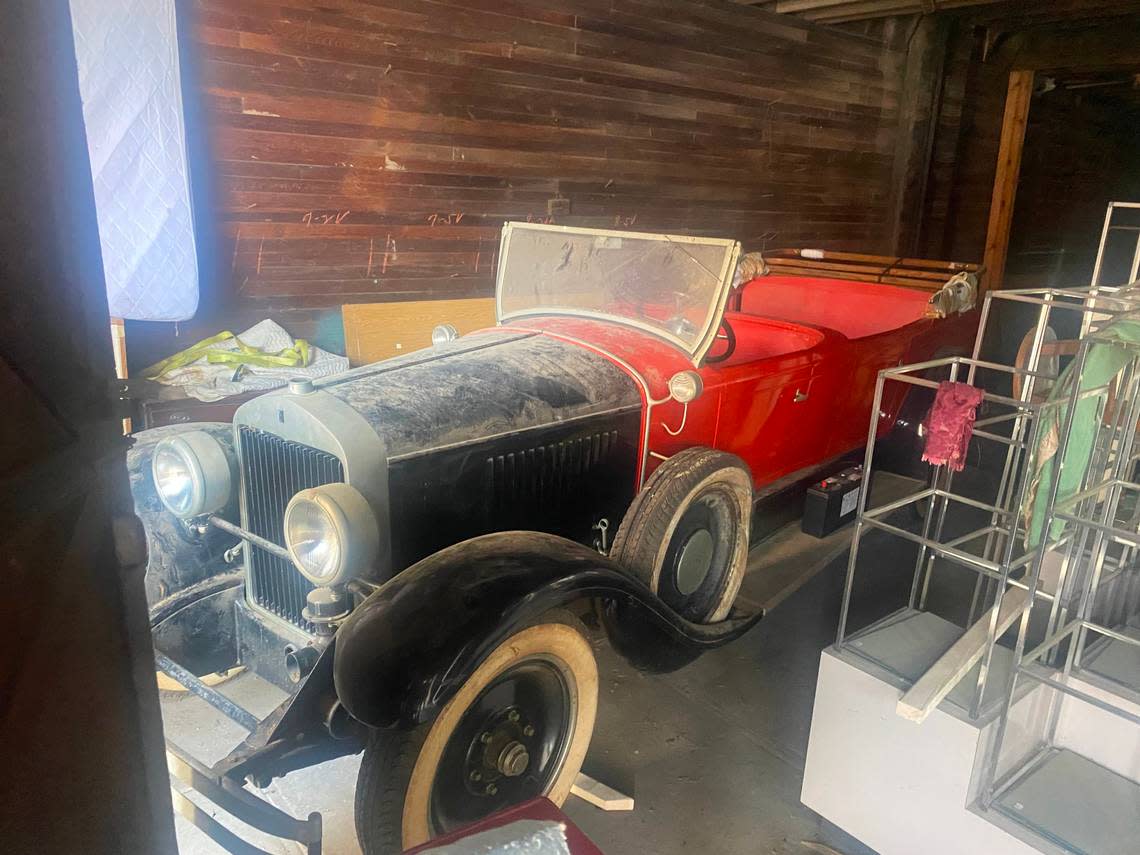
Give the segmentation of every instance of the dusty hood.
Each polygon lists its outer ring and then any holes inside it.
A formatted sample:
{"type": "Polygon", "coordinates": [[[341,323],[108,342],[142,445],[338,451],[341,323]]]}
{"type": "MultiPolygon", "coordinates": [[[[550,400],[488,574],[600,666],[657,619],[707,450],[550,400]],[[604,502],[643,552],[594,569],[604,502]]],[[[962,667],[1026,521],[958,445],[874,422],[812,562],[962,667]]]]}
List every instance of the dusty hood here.
{"type": "Polygon", "coordinates": [[[632,379],[617,365],[588,349],[539,334],[502,330],[466,336],[450,343],[356,369],[318,383],[316,387],[346,402],[374,427],[387,446],[389,459],[578,418],[641,407],[641,397],[632,379]]]}

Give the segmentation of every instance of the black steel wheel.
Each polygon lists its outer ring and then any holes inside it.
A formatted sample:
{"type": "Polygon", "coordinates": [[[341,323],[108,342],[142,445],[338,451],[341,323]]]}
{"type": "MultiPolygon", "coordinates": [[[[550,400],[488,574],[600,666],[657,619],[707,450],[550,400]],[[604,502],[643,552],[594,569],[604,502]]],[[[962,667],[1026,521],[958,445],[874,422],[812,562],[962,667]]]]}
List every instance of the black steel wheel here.
{"type": "Polygon", "coordinates": [[[358,837],[366,855],[392,855],[469,824],[512,805],[543,795],[559,805],[565,800],[582,763],[591,738],[597,701],[597,671],[592,649],[580,630],[565,623],[548,622],[525,628],[496,647],[433,722],[409,732],[374,731],[364,753],[357,786],[355,808],[358,837]]]}
{"type": "Polygon", "coordinates": [[[653,473],[626,513],[615,538],[610,556],[640,577],[669,606],[691,621],[707,623],[720,621],[727,617],[742,581],[747,562],[752,496],[752,478],[744,462],[734,455],[706,448],[691,448],[672,456],[653,473]]]}

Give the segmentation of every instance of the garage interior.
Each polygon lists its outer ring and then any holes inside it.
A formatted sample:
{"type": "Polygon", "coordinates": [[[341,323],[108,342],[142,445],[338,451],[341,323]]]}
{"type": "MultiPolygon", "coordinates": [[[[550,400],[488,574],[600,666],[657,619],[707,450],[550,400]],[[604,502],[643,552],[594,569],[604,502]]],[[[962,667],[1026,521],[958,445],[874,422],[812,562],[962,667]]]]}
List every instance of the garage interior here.
{"type": "MultiPolygon", "coordinates": [[[[304,393],[392,357],[403,367],[462,349],[505,318],[508,240],[578,232],[617,253],[641,232],[679,250],[722,286],[693,355],[686,326],[650,342],[613,332],[590,344],[590,416],[617,400],[632,413],[638,491],[684,449],[706,443],[744,458],[755,479],[732,613],[694,618],[642,574],[644,594],[610,594],[571,610],[597,661],[597,717],[573,788],[553,816],[582,834],[539,849],[531,826],[498,825],[499,838],[426,851],[813,853],[1133,853],[1140,824],[1140,589],[1131,555],[1140,542],[1133,441],[1140,398],[1131,302],[1140,256],[1140,4],[1131,0],[758,0],[322,0],[167,0],[160,3],[24,2],[2,17],[0,378],[15,415],[2,423],[8,650],[0,674],[0,839],[6,852],[304,852],[306,845],[235,820],[169,775],[164,741],[194,756],[197,779],[272,719],[298,690],[259,675],[251,660],[181,670],[163,645],[194,651],[234,632],[209,621],[166,626],[173,580],[212,585],[172,557],[202,546],[231,580],[209,591],[245,602],[241,557],[261,548],[291,570],[295,549],[222,520],[239,487],[206,513],[177,521],[156,480],[160,442],[209,421],[232,456],[238,411],[287,421],[262,394],[304,393]],[[725,377],[783,358],[798,419],[720,403],[709,443],[697,441],[719,347],[725,377]],[[961,461],[932,459],[934,403],[952,382],[973,388],[961,461]],[[1086,392],[1084,369],[1108,371],[1084,462],[1069,463],[1086,392]],[[641,657],[627,655],[612,624],[655,609],[681,616],[640,634],[641,657]],[[688,369],[696,389],[676,391],[668,373],[625,380],[642,361],[688,369]],[[676,668],[644,664],[685,637],[702,652],[676,668]],[[1066,483],[1063,467],[1113,473],[1104,489],[1066,483]],[[833,296],[909,293],[895,319],[886,303],[833,296]],[[927,322],[921,346],[890,337],[927,322]],[[970,531],[986,525],[984,553],[971,551],[970,531]]],[[[312,853],[401,852],[359,842],[359,749],[237,786],[297,821],[312,853]]],[[[415,520],[435,470],[412,468],[416,448],[394,455],[383,484],[423,487],[391,505],[393,524],[434,545],[413,559],[511,524],[466,528],[458,509],[415,520]]],[[[522,313],[495,334],[544,339],[552,349],[470,372],[472,377],[536,371],[528,396],[551,396],[586,328],[522,313]]],[[[474,668],[491,650],[482,634],[516,607],[464,624],[477,601],[435,589],[439,623],[459,625],[474,668]]],[[[582,548],[618,576],[635,540],[618,517],[597,519],[582,548]]],[[[290,648],[287,668],[343,685],[337,647],[290,648]]],[[[457,680],[442,669],[406,685],[424,690],[418,726],[430,728],[457,680]]],[[[420,404],[439,449],[462,443],[438,426],[450,408],[420,404]]],[[[397,443],[393,404],[375,419],[382,442],[397,443]]],[[[575,485],[602,503],[626,487],[575,485]]],[[[363,626],[363,607],[320,624],[363,626]]],[[[333,696],[357,735],[372,727],[333,696]]],[[[299,587],[305,617],[325,617],[299,587]]],[[[350,589],[382,600],[383,585],[350,589]]]]}

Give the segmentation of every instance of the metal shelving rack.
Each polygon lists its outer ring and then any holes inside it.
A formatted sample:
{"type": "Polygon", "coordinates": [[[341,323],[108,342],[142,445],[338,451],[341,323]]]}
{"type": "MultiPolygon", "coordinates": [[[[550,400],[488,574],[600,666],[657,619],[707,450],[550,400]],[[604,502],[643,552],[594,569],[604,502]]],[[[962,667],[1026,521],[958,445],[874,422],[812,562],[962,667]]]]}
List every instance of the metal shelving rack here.
{"type": "Polygon", "coordinates": [[[1093,288],[1136,282],[1140,277],[1140,202],[1122,202],[1112,201],[1107,207],[1091,281],[1093,288]]]}
{"type": "MultiPolygon", "coordinates": [[[[1140,203],[1109,204],[1090,287],[1003,290],[986,295],[972,356],[943,359],[880,372],[864,462],[865,486],[876,482],[876,448],[899,415],[904,391],[931,397],[942,380],[967,382],[983,391],[970,449],[983,462],[958,475],[945,466],[931,467],[930,481],[891,499],[865,488],[860,495],[836,645],[841,658],[906,691],[952,647],[946,661],[969,670],[948,695],[930,694],[928,703],[977,727],[979,747],[968,796],[972,810],[1044,852],[1101,854],[1134,853],[1140,820],[1140,473],[1140,341],[1118,343],[1126,352],[1114,372],[1100,371],[1095,385],[1060,378],[1081,377],[1096,348],[1114,346],[1117,320],[1140,321],[1140,203]],[[1042,488],[1035,482],[1043,438],[1056,432],[1054,470],[1065,460],[1078,411],[1082,424],[1094,425],[1079,484],[1042,488]],[[1029,326],[1015,359],[984,360],[983,342],[1000,306],[1029,326]],[[1075,343],[1054,346],[1054,325],[1075,343]],[[1036,528],[1030,506],[1044,533],[1037,543],[1026,534],[1036,528]],[[879,540],[873,553],[861,547],[871,532],[879,540]],[[856,602],[861,589],[877,614],[856,602]],[[977,659],[953,658],[966,649],[977,659]]],[[[944,680],[936,667],[933,682],[945,689],[961,671],[944,680]]]]}
{"type": "MultiPolygon", "coordinates": [[[[1140,312],[1127,309],[1140,288],[1140,203],[1112,202],[1107,209],[1089,291],[1123,301],[1111,312],[1089,311],[1081,318],[1079,347],[1068,372],[1073,377],[1057,428],[1053,481],[1041,511],[1043,531],[1026,579],[1031,596],[1019,616],[1011,671],[991,747],[983,758],[978,806],[1013,834],[1031,833],[1033,842],[1064,852],[1097,854],[1135,851],[1136,828],[1140,826],[1140,484],[1138,480],[1137,422],[1140,417],[1140,341],[1127,341],[1110,327],[1114,319],[1140,323],[1140,312]],[[1073,493],[1061,495],[1061,476],[1079,417],[1093,428],[1087,464],[1073,493]],[[1111,348],[1120,358],[1109,377],[1097,377],[1090,388],[1081,389],[1090,357],[1097,348],[1111,348]],[[1096,410],[1078,417],[1078,402],[1093,397],[1096,410]],[[1049,608],[1033,608],[1045,596],[1049,608]]],[[[1069,465],[1080,465],[1082,453],[1069,465]]]]}
{"type": "Polygon", "coordinates": [[[1066,401],[1049,399],[1047,389],[1056,381],[1059,362],[1042,366],[1041,354],[1054,313],[1079,313],[1082,331],[1116,317],[1140,309],[1140,296],[1111,286],[1085,289],[1028,289],[987,294],[972,357],[953,357],[882,371],[876,389],[864,466],[873,481],[875,453],[884,424],[892,423],[903,390],[936,389],[942,380],[963,381],[983,389],[983,399],[974,428],[974,442],[995,448],[1002,470],[995,486],[979,496],[974,484],[963,484],[947,466],[932,467],[930,486],[872,508],[866,489],[860,497],[837,638],[837,649],[866,663],[872,671],[905,689],[965,631],[956,621],[932,613],[930,592],[934,576],[954,569],[974,573],[972,595],[965,621],[967,627],[988,614],[985,651],[976,667],[949,696],[952,711],[972,719],[996,715],[1002,704],[1002,692],[1014,660],[1009,649],[998,644],[1005,628],[999,625],[1000,606],[1006,591],[1017,587],[1030,593],[1029,602],[1053,603],[1054,594],[1029,584],[1041,550],[1024,548],[1025,531],[1019,515],[1025,497],[1027,456],[1037,445],[1040,427],[1061,412],[1066,401]],[[905,605],[857,630],[851,631],[852,603],[860,576],[861,542],[869,531],[881,532],[912,547],[914,559],[905,605]],[[1022,365],[1005,365],[980,359],[982,344],[995,299],[1036,306],[1036,322],[1025,338],[1031,344],[1022,365]],[[918,527],[907,524],[906,509],[926,507],[918,527]],[[1012,395],[1000,391],[1007,383],[1016,389],[1012,395]],[[976,518],[964,525],[953,525],[970,515],[976,518]]]}
{"type": "MultiPolygon", "coordinates": [[[[987,757],[980,804],[1009,822],[1029,829],[1066,852],[1112,852],[1120,838],[1133,840],[1140,813],[1140,770],[1129,758],[1140,753],[1140,484],[1135,483],[1137,421],[1140,417],[1140,341],[1122,341],[1104,324],[1083,338],[1070,370],[1073,378],[1082,378],[1092,353],[1102,347],[1123,355],[1121,363],[1106,381],[1085,390],[1074,380],[1059,426],[1053,478],[1042,515],[1041,545],[1036,549],[1027,581],[1032,600],[1046,586],[1055,590],[1038,639],[1028,651],[1035,615],[1029,605],[1022,611],[1013,654],[1014,662],[992,749],[987,757]],[[1096,408],[1088,422],[1094,431],[1087,464],[1075,493],[1060,495],[1061,473],[1066,465],[1080,465],[1080,457],[1070,462],[1066,457],[1074,442],[1080,401],[1091,398],[1096,408]],[[1081,819],[1095,801],[1100,821],[1092,826],[1081,819]],[[1053,579],[1046,583],[1048,556],[1056,557],[1053,579]]],[[[1122,319],[1140,324],[1140,312],[1122,319]]]]}

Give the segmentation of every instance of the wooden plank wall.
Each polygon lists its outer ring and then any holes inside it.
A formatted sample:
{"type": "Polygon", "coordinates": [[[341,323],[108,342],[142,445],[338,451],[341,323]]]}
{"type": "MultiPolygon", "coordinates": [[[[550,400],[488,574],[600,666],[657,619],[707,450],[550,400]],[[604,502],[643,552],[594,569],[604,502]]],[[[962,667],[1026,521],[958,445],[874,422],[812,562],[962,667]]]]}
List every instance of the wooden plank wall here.
{"type": "MultiPolygon", "coordinates": [[[[1125,0],[1105,6],[1106,20],[1088,20],[1083,16],[1036,23],[1016,16],[1046,9],[1050,4],[1022,8],[978,7],[981,11],[960,16],[948,47],[943,103],[934,145],[920,248],[929,257],[977,260],[984,248],[1010,70],[1016,67],[1045,69],[1042,74],[1064,77],[1077,68],[1121,69],[1124,74],[1140,66],[1140,24],[1136,14],[1120,14],[1125,0]],[[983,58],[987,25],[991,26],[989,55],[983,58]],[[1015,16],[1006,22],[1002,14],[1015,16]]],[[[1053,268],[1030,255],[1048,247],[1071,249],[1058,281],[1077,281],[1089,272],[1103,215],[1103,205],[1094,200],[1134,192],[1136,112],[1097,105],[1094,89],[1082,98],[1068,98],[1055,91],[1033,97],[1029,111],[1029,125],[1011,235],[1009,272],[1030,274],[1053,268]],[[1092,250],[1083,237],[1092,235],[1092,250]]]]}
{"type": "Polygon", "coordinates": [[[997,161],[1009,67],[984,63],[981,57],[985,34],[963,22],[957,26],[948,43],[942,106],[932,150],[925,215],[922,227],[921,254],[929,257],[981,261],[984,251],[990,204],[997,161]]]}
{"type": "Polygon", "coordinates": [[[472,297],[491,294],[501,223],[507,219],[734,236],[751,248],[783,244],[890,252],[884,241],[903,55],[878,41],[717,0],[329,0],[313,5],[288,0],[194,0],[191,35],[208,120],[216,205],[211,224],[219,231],[223,302],[266,309],[330,306],[344,302],[472,297]]]}

